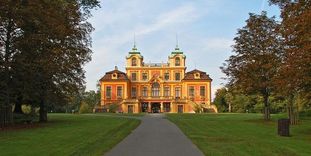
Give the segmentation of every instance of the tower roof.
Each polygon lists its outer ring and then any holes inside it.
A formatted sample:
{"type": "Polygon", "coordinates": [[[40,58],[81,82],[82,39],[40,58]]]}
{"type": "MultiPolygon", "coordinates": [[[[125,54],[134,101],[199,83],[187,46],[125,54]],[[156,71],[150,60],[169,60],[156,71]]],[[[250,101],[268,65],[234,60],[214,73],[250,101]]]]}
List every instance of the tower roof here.
{"type": "Polygon", "coordinates": [[[139,55],[140,58],[144,58],[143,57],[139,51],[138,50],[136,46],[136,42],[135,37],[134,35],[134,42],[133,47],[131,51],[129,51],[129,55],[125,58],[129,58],[133,55],[139,55]]]}

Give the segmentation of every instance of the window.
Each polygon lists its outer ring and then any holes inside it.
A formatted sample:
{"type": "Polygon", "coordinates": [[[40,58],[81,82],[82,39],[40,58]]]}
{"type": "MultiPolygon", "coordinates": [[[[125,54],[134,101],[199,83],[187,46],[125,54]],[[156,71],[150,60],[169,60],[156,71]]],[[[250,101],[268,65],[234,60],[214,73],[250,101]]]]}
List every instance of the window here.
{"type": "Polygon", "coordinates": [[[179,87],[175,87],[175,96],[176,98],[180,98],[181,94],[181,88],[179,87]]]}
{"type": "Polygon", "coordinates": [[[137,60],[134,56],[134,58],[132,58],[132,66],[137,66],[137,60]]]}
{"type": "Polygon", "coordinates": [[[122,96],[123,93],[122,92],[122,89],[123,91],[122,86],[117,86],[117,96],[118,98],[122,98],[123,94],[122,96]]]}
{"type": "Polygon", "coordinates": [[[132,81],[136,81],[137,79],[137,73],[132,73],[131,75],[132,81]]]}
{"type": "Polygon", "coordinates": [[[205,86],[200,86],[200,96],[205,96],[206,92],[205,94],[205,86]]]}
{"type": "Polygon", "coordinates": [[[153,97],[157,97],[160,96],[160,87],[159,83],[155,82],[152,84],[152,95],[153,97]]]}
{"type": "Polygon", "coordinates": [[[178,81],[180,80],[180,73],[175,73],[175,80],[178,81]]]}
{"type": "Polygon", "coordinates": [[[148,79],[147,73],[142,73],[142,80],[145,81],[148,79]]]}
{"type": "Polygon", "coordinates": [[[175,59],[175,66],[180,66],[180,58],[178,57],[176,58],[175,59]]]}
{"type": "Polygon", "coordinates": [[[194,78],[196,79],[200,79],[200,73],[196,73],[195,75],[194,73],[194,78]]]}
{"type": "Polygon", "coordinates": [[[164,96],[170,96],[170,87],[166,86],[164,88],[164,96]]]}
{"type": "Polygon", "coordinates": [[[111,89],[112,91],[111,86],[107,86],[106,89],[106,98],[111,98],[111,89]]]}
{"type": "Polygon", "coordinates": [[[166,81],[169,80],[169,73],[165,73],[164,76],[164,78],[166,81]]]}
{"type": "Polygon", "coordinates": [[[147,97],[148,95],[148,91],[147,87],[143,87],[142,91],[142,95],[143,97],[147,97]]]}
{"type": "Polygon", "coordinates": [[[137,93],[136,92],[136,87],[132,87],[131,92],[131,94],[132,98],[136,98],[137,93]]]}
{"type": "Polygon", "coordinates": [[[170,112],[170,103],[163,103],[163,106],[164,112],[170,112]]]}
{"type": "Polygon", "coordinates": [[[113,73],[112,78],[113,79],[117,79],[117,73],[113,73]]]}
{"type": "Polygon", "coordinates": [[[194,86],[189,86],[189,94],[188,92],[189,96],[194,96],[194,86]]]}

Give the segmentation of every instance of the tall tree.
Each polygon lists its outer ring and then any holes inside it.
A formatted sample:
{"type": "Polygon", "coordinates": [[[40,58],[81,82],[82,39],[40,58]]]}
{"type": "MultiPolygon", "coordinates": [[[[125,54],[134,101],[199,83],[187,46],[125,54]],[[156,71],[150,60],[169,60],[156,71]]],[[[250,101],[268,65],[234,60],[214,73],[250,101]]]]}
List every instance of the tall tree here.
{"type": "Polygon", "coordinates": [[[275,4],[279,6],[281,10],[281,19],[282,17],[281,27],[280,31],[284,40],[284,45],[285,49],[283,54],[283,58],[282,65],[280,71],[279,83],[280,91],[288,97],[288,114],[292,124],[296,124],[298,121],[298,109],[294,102],[297,96],[303,94],[308,95],[311,90],[311,24],[311,0],[270,0],[270,3],[275,4]]]}
{"type": "Polygon", "coordinates": [[[18,88],[23,100],[30,101],[32,104],[40,107],[40,121],[44,122],[47,121],[47,114],[46,105],[56,99],[51,99],[51,97],[61,99],[65,99],[67,95],[78,90],[84,83],[83,79],[84,75],[83,65],[90,60],[91,49],[90,51],[91,41],[90,34],[94,27],[86,21],[91,15],[89,10],[99,6],[98,0],[56,0],[52,1],[44,0],[30,0],[16,1],[4,0],[5,5],[0,7],[8,10],[0,11],[1,24],[0,29],[4,28],[5,32],[1,30],[1,44],[8,43],[4,41],[10,41],[6,47],[1,49],[1,73],[7,77],[4,82],[1,78],[1,85],[9,84],[8,81],[19,82],[15,88],[18,88]],[[15,33],[8,27],[11,21],[13,26],[17,25],[15,29],[22,33],[12,43],[7,32],[15,33]],[[19,21],[15,23],[9,15],[11,10],[18,10],[20,14],[12,14],[17,16],[19,21]],[[13,52],[7,53],[7,49],[17,51],[15,55],[9,55],[11,60],[7,61],[6,55],[13,52]],[[13,74],[6,74],[11,70],[13,74]],[[9,65],[5,64],[7,62],[11,63],[9,65]]]}
{"type": "Polygon", "coordinates": [[[20,18],[21,13],[20,10],[20,1],[13,1],[5,0],[0,2],[0,89],[0,105],[8,106],[14,103],[14,95],[13,97],[14,88],[12,80],[12,70],[13,62],[15,55],[20,52],[16,46],[16,40],[21,36],[22,32],[19,28],[20,18]]]}
{"type": "Polygon", "coordinates": [[[235,43],[233,46],[233,51],[235,54],[231,56],[221,68],[224,73],[229,77],[229,84],[236,86],[243,91],[248,94],[254,94],[258,93],[263,97],[264,101],[264,119],[269,121],[270,117],[270,107],[268,99],[274,89],[273,80],[275,76],[278,69],[280,63],[279,54],[282,49],[280,35],[277,30],[279,26],[273,17],[271,18],[267,17],[266,12],[262,12],[261,15],[250,13],[249,19],[246,20],[246,26],[238,30],[237,35],[234,39],[235,43]]]}

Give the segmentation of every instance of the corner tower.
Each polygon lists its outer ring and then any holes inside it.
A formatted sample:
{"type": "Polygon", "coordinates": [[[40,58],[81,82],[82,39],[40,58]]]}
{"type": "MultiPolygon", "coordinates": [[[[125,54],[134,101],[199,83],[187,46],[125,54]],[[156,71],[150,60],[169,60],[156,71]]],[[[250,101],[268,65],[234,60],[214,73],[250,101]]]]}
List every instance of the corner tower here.
{"type": "Polygon", "coordinates": [[[127,57],[126,58],[126,68],[131,67],[139,67],[143,66],[143,57],[137,49],[136,46],[136,45],[135,43],[131,51],[129,52],[127,57]]]}

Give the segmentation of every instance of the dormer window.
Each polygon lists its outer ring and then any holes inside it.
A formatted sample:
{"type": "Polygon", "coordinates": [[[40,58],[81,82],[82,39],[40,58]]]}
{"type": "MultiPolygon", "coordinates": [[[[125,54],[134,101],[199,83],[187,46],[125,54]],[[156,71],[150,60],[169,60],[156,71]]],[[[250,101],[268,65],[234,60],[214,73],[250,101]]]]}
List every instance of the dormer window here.
{"type": "Polygon", "coordinates": [[[200,79],[200,73],[195,73],[194,76],[195,79],[200,79]]]}
{"type": "Polygon", "coordinates": [[[113,73],[112,75],[112,79],[117,79],[117,73],[113,73]]]}
{"type": "Polygon", "coordinates": [[[178,57],[176,58],[175,59],[175,66],[180,66],[180,58],[178,57]]]}
{"type": "Polygon", "coordinates": [[[137,66],[137,60],[134,56],[134,58],[132,58],[132,66],[137,66]]]}

